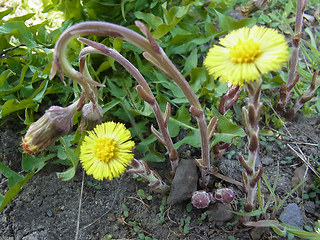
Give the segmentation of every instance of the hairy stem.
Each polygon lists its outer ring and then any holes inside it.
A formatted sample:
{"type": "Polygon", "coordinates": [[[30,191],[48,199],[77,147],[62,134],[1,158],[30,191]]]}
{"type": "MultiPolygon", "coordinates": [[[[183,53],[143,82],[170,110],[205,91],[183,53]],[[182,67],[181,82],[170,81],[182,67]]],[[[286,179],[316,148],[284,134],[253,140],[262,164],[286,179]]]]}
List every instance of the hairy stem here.
{"type": "Polygon", "coordinates": [[[302,27],[304,10],[306,6],[307,2],[307,0],[297,0],[296,13],[295,31],[292,40],[292,52],[291,56],[289,60],[289,69],[287,83],[282,86],[280,90],[280,99],[276,106],[276,109],[280,112],[285,112],[285,109],[289,102],[292,96],[293,95],[291,91],[294,86],[298,80],[299,78],[296,74],[296,70],[299,60],[300,43],[302,35],[302,27]]]}
{"type": "Polygon", "coordinates": [[[262,80],[260,79],[255,82],[247,83],[247,89],[249,96],[249,100],[247,108],[243,107],[243,113],[244,125],[247,133],[248,141],[248,158],[246,161],[240,154],[239,158],[241,165],[245,168],[245,172],[243,172],[243,186],[246,196],[245,211],[250,212],[254,209],[254,205],[257,189],[257,182],[261,176],[262,172],[261,166],[257,171],[255,166],[258,158],[259,152],[259,119],[261,114],[262,108],[260,101],[261,88],[262,84],[262,80]]]}
{"type": "Polygon", "coordinates": [[[90,40],[83,38],[79,38],[80,41],[91,46],[85,48],[80,52],[83,57],[88,54],[92,53],[96,53],[105,55],[111,57],[121,64],[137,81],[139,85],[137,86],[137,90],[139,94],[152,108],[156,118],[159,127],[161,132],[161,137],[163,140],[162,142],[165,146],[168,152],[171,163],[172,171],[174,173],[178,165],[178,155],[177,151],[174,146],[168,130],[166,120],[165,120],[158,104],[152,92],[143,76],[141,74],[130,62],[114,49],[109,48],[102,44],[94,42],[90,40]]]}
{"type": "MultiPolygon", "coordinates": [[[[201,147],[202,161],[206,169],[210,169],[209,146],[209,140],[206,120],[199,100],[186,80],[170,60],[161,48],[152,37],[146,26],[142,23],[137,21],[136,24],[147,38],[125,27],[118,25],[106,22],[91,21],[79,23],[69,28],[62,33],[56,44],[50,78],[51,76],[52,79],[58,69],[62,82],[63,80],[63,72],[68,76],[81,84],[87,96],[90,96],[91,92],[90,84],[93,85],[100,85],[97,83],[86,79],[84,75],[76,71],[67,60],[66,55],[66,49],[69,42],[76,37],[80,35],[87,35],[110,36],[123,39],[131,43],[144,50],[145,52],[144,56],[162,72],[176,83],[181,89],[187,98],[193,108],[196,108],[198,113],[196,117],[200,131],[202,148],[201,147]]],[[[202,177],[207,174],[202,173],[202,177]]],[[[203,172],[206,170],[202,169],[200,170],[203,172]]],[[[207,182],[206,180],[202,182],[207,182]]]]}

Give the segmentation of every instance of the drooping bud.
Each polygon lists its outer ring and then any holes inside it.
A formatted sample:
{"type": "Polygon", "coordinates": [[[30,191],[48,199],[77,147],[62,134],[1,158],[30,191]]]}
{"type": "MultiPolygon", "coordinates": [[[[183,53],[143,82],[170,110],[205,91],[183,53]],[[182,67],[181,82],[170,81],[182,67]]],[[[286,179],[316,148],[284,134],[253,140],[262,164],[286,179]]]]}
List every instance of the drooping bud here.
{"type": "Polygon", "coordinates": [[[84,105],[81,111],[82,116],[81,119],[80,125],[79,127],[80,131],[87,130],[92,130],[96,125],[100,123],[103,116],[103,111],[100,105],[99,104],[95,104],[90,101],[90,103],[84,105]]]}
{"type": "Polygon", "coordinates": [[[213,200],[217,202],[226,204],[231,203],[234,199],[234,193],[231,189],[227,188],[220,188],[215,190],[214,189],[213,196],[213,200]]]}
{"type": "Polygon", "coordinates": [[[21,145],[25,153],[30,154],[36,154],[43,150],[57,139],[62,136],[67,134],[71,132],[73,126],[72,121],[73,117],[77,110],[77,102],[76,102],[65,108],[57,106],[51,106],[45,113],[42,117],[35,122],[31,124],[26,134],[22,139],[22,143],[21,145]]]}
{"type": "Polygon", "coordinates": [[[212,193],[209,193],[203,190],[199,190],[201,191],[196,191],[192,193],[192,196],[191,201],[193,206],[198,209],[204,208],[208,207],[212,200],[213,200],[212,195],[212,193]]]}

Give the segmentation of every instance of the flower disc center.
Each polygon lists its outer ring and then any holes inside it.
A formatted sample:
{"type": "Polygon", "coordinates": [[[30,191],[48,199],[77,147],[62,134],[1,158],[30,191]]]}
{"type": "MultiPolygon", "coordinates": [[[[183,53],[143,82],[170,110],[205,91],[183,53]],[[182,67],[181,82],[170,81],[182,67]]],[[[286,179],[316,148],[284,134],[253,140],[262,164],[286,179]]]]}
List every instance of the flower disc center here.
{"type": "Polygon", "coordinates": [[[97,139],[94,148],[94,156],[98,159],[102,161],[107,163],[108,162],[115,156],[117,150],[117,146],[114,140],[110,138],[104,137],[106,138],[97,139]]]}
{"type": "Polygon", "coordinates": [[[245,63],[249,63],[254,62],[256,58],[260,56],[262,52],[260,44],[256,42],[251,39],[249,39],[244,41],[240,40],[239,40],[237,44],[230,48],[229,50],[230,57],[233,62],[238,64],[245,63]]]}

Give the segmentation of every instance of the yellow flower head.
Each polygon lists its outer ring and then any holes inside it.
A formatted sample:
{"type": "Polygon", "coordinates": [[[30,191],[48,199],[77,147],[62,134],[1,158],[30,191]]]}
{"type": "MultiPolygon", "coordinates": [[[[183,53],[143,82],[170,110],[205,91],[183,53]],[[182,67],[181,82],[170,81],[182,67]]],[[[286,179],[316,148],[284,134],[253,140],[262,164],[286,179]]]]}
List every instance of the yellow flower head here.
{"type": "Polygon", "coordinates": [[[95,127],[93,131],[89,131],[87,136],[84,139],[80,149],[80,161],[84,169],[88,175],[93,175],[94,179],[101,180],[105,179],[111,180],[124,172],[127,166],[133,158],[132,150],[134,146],[134,142],[130,140],[131,136],[130,131],[125,128],[124,124],[111,122],[106,122],[95,127]]]}
{"type": "Polygon", "coordinates": [[[251,28],[246,27],[233,31],[219,42],[221,46],[215,45],[210,49],[204,62],[204,64],[208,70],[208,72],[216,78],[220,78],[220,80],[229,82],[233,85],[244,85],[244,83],[249,83],[258,79],[262,75],[274,70],[280,69],[282,64],[288,61],[289,56],[288,45],[283,35],[279,34],[276,30],[263,27],[255,26],[251,28]]]}

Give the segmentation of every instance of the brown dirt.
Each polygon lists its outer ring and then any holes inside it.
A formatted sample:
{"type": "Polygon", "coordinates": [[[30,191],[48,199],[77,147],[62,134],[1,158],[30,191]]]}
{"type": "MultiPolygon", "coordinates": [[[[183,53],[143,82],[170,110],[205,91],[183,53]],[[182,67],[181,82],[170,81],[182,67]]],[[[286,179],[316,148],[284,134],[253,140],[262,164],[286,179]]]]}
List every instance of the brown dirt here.
{"type": "MultiPolygon", "coordinates": [[[[149,191],[146,183],[137,181],[128,173],[113,181],[107,181],[99,182],[84,174],[80,166],[74,179],[65,183],[56,177],[56,173],[64,170],[63,165],[49,164],[31,179],[20,193],[5,209],[0,216],[0,239],[7,240],[59,239],[63,240],[75,239],[77,231],[79,239],[182,239],[233,239],[266,239],[286,239],[277,236],[271,229],[260,231],[256,229],[242,227],[236,216],[229,222],[215,222],[203,217],[204,210],[193,209],[189,212],[188,205],[189,201],[170,207],[164,204],[165,197],[149,191]],[[142,188],[147,196],[152,195],[152,200],[138,194],[138,190],[142,188]],[[79,215],[79,202],[81,198],[81,209],[79,215]]],[[[287,156],[292,156],[292,163],[280,163],[279,174],[279,181],[276,193],[281,198],[292,189],[291,181],[294,174],[294,170],[304,164],[298,156],[289,148],[288,144],[298,151],[299,146],[305,156],[319,156],[317,145],[320,140],[319,127],[320,121],[317,116],[307,118],[300,116],[287,128],[293,137],[287,140],[279,135],[279,141],[271,141],[266,143],[273,148],[268,150],[265,146],[261,147],[261,157],[265,172],[272,183],[276,174],[277,164],[287,156]],[[270,157],[271,161],[265,163],[264,157],[270,157]],[[297,146],[292,142],[298,142],[297,146]]],[[[17,149],[19,145],[21,136],[11,129],[7,128],[0,132],[1,160],[18,171],[22,155],[17,149]]],[[[234,145],[223,157],[219,165],[222,173],[240,180],[240,173],[237,155],[240,151],[234,145]],[[234,155],[228,155],[232,150],[236,151],[234,155]]],[[[306,201],[302,199],[301,191],[288,198],[285,205],[291,202],[297,203],[300,207],[306,225],[312,226],[319,217],[319,204],[314,213],[306,213],[305,208],[306,201]]],[[[242,190],[233,185],[236,195],[236,200],[232,207],[236,210],[240,208],[243,195],[242,190]]],[[[165,168],[162,163],[153,163],[152,167],[156,169],[165,168]]],[[[0,175],[1,185],[2,192],[6,185],[5,178],[0,175]]],[[[303,192],[309,191],[306,183],[303,192]]],[[[231,186],[229,183],[221,182],[222,185],[231,186]]],[[[310,201],[319,200],[319,195],[310,201]]],[[[284,209],[280,208],[279,214],[284,209]]]]}

